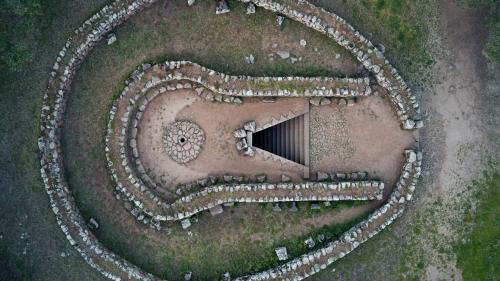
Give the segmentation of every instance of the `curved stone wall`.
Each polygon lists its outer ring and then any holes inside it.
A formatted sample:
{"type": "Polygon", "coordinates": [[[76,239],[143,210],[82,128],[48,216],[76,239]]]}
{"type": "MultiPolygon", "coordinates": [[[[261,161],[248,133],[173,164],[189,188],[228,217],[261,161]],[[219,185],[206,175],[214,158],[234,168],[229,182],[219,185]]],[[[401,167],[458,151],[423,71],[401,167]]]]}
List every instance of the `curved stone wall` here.
{"type": "MultiPolygon", "coordinates": [[[[80,64],[95,45],[108,32],[155,0],[118,0],[103,8],[76,30],[59,53],[50,75],[41,113],[41,135],[38,142],[41,155],[41,175],[50,201],[51,207],[61,228],[69,242],[80,254],[88,264],[108,278],[115,280],[158,280],[152,275],[147,273],[106,249],[89,230],[77,208],[65,179],[60,142],[63,123],[62,116],[65,110],[65,97],[70,91],[75,72],[80,64]]],[[[256,5],[285,15],[327,35],[349,50],[376,76],[378,83],[387,90],[405,129],[420,128],[423,124],[419,119],[419,109],[415,98],[397,72],[371,43],[339,17],[316,7],[304,1],[295,2],[291,1],[281,4],[270,1],[254,0],[256,5]]],[[[236,280],[300,280],[324,268],[329,264],[340,258],[383,229],[402,213],[407,201],[411,199],[415,184],[420,173],[421,154],[406,150],[407,160],[396,189],[391,195],[390,200],[367,219],[343,235],[341,239],[320,250],[302,256],[276,268],[254,275],[240,278],[236,280]]],[[[227,90],[228,95],[238,95],[227,90]]],[[[237,85],[241,85],[238,80],[233,82],[237,85]]],[[[242,94],[249,92],[237,91],[242,94]]],[[[246,89],[242,86],[236,89],[246,89]]]]}

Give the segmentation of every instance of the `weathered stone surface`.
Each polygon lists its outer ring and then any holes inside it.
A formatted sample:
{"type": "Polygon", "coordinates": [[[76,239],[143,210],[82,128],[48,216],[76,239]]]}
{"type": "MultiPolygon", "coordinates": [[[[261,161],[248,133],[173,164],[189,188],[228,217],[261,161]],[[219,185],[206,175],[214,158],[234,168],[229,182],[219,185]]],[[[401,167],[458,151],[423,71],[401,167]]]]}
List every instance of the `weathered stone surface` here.
{"type": "Polygon", "coordinates": [[[317,180],[319,181],[323,181],[329,179],[329,177],[328,173],[323,172],[319,171],[318,173],[317,171],[317,180]]]}
{"type": "Polygon", "coordinates": [[[251,54],[247,56],[245,56],[245,62],[248,64],[254,64],[255,62],[255,57],[251,54]]]}
{"type": "Polygon", "coordinates": [[[250,121],[244,124],[244,128],[246,131],[255,132],[256,128],[256,122],[254,121],[250,121]]]}
{"type": "Polygon", "coordinates": [[[282,59],[288,59],[290,56],[290,52],[286,51],[277,51],[276,54],[282,59]]]}
{"type": "Polygon", "coordinates": [[[256,10],[255,4],[254,4],[250,2],[250,3],[247,4],[246,9],[246,14],[253,14],[257,11],[256,10]]]}
{"type": "Polygon", "coordinates": [[[166,151],[170,158],[176,162],[183,164],[191,161],[197,158],[202,149],[202,147],[205,142],[205,135],[202,129],[194,123],[186,120],[178,121],[169,124],[165,129],[165,134],[163,139],[166,151]]]}
{"type": "Polygon", "coordinates": [[[115,34],[114,33],[110,33],[109,35],[108,33],[107,40],[107,45],[110,45],[114,43],[114,41],[115,43],[117,39],[115,34]]]}
{"type": "Polygon", "coordinates": [[[315,106],[319,106],[321,102],[321,99],[323,98],[319,97],[313,97],[309,99],[310,104],[314,105],[315,106]]]}
{"type": "Polygon", "coordinates": [[[281,182],[288,182],[292,179],[286,175],[282,174],[281,177],[281,182]]]}
{"type": "Polygon", "coordinates": [[[312,249],[310,248],[314,248],[315,244],[316,245],[313,239],[311,238],[313,237],[308,237],[304,242],[307,247],[307,248],[312,249]]]}
{"type": "Polygon", "coordinates": [[[301,39],[299,43],[301,47],[306,47],[307,43],[306,40],[302,39],[301,39]]]}
{"type": "Polygon", "coordinates": [[[319,204],[317,203],[312,203],[310,208],[312,209],[310,210],[320,210],[321,208],[319,204]]]}
{"type": "Polygon", "coordinates": [[[223,213],[223,209],[221,205],[217,205],[209,209],[210,214],[213,216],[215,216],[219,214],[223,213]]]}
{"type": "Polygon", "coordinates": [[[186,229],[190,227],[191,225],[191,221],[189,219],[185,219],[181,221],[181,225],[183,229],[186,229]]]}
{"type": "Polygon", "coordinates": [[[216,14],[222,14],[230,12],[230,10],[228,4],[226,0],[218,0],[216,6],[216,14]]]}
{"type": "Polygon", "coordinates": [[[237,138],[245,138],[247,134],[245,130],[243,129],[238,129],[234,131],[234,136],[237,138]]]}
{"type": "Polygon", "coordinates": [[[273,206],[273,211],[276,212],[281,212],[282,210],[279,204],[280,203],[275,203],[273,206]]]}
{"type": "Polygon", "coordinates": [[[276,248],[275,251],[278,258],[278,260],[283,261],[288,259],[288,256],[286,247],[278,247],[280,248],[276,248]]]}
{"type": "Polygon", "coordinates": [[[331,104],[331,100],[328,98],[321,98],[320,103],[321,106],[331,104]]]}

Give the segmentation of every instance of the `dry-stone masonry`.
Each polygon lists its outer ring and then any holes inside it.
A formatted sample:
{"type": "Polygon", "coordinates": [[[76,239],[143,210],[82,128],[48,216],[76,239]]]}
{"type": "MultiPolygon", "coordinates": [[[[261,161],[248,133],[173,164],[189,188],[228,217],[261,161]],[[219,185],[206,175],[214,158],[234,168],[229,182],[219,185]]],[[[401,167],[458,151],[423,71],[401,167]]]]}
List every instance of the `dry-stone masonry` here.
{"type": "Polygon", "coordinates": [[[185,120],[177,121],[170,124],[165,128],[164,142],[166,151],[171,159],[179,163],[186,163],[196,159],[200,152],[205,141],[205,136],[203,130],[196,124],[191,121],[185,120]]]}
{"type": "MultiPolygon", "coordinates": [[[[74,247],[88,264],[106,277],[113,280],[158,280],[154,276],[142,270],[111,252],[100,243],[88,228],[76,206],[65,178],[61,145],[61,131],[67,96],[71,89],[72,82],[79,66],[93,48],[106,34],[155,0],[118,0],[107,5],[86,21],[71,35],[59,53],[51,71],[41,111],[40,134],[38,144],[41,155],[40,164],[41,168],[40,172],[49,198],[51,207],[61,228],[70,244],[74,247]]],[[[295,1],[287,0],[277,3],[270,0],[254,0],[252,3],[300,22],[328,36],[347,49],[376,77],[378,84],[386,90],[405,129],[415,129],[423,126],[417,101],[401,77],[373,44],[341,18],[305,1],[295,1]]],[[[394,191],[386,203],[365,220],[348,231],[338,240],[328,244],[328,246],[298,257],[276,268],[249,276],[239,278],[235,280],[300,280],[314,274],[345,255],[392,223],[404,210],[413,193],[420,171],[422,156],[419,152],[405,151],[406,159],[401,176],[394,191]]],[[[192,76],[181,74],[173,74],[167,79],[187,80],[200,84],[218,94],[215,99],[223,95],[232,97],[228,101],[238,103],[237,97],[246,96],[258,96],[266,98],[277,96],[323,96],[362,95],[371,92],[367,79],[357,85],[348,85],[360,80],[355,79],[319,81],[315,79],[301,78],[300,81],[310,83],[304,92],[287,91],[284,87],[280,89],[279,84],[288,85],[295,78],[256,78],[225,76],[205,69],[205,73],[225,83],[226,87],[220,88],[210,83],[210,78],[199,74],[192,76]],[[265,90],[253,90],[244,83],[249,81],[261,83],[265,90]],[[316,87],[317,83],[344,84],[325,87],[316,87]],[[278,91],[265,87],[266,83],[274,86],[278,84],[278,91]]],[[[136,194],[129,191],[125,192],[134,198],[136,194]]],[[[113,163],[108,163],[112,170],[116,168],[113,163]]],[[[117,108],[113,107],[111,113],[116,112],[117,108]]],[[[123,136],[121,143],[127,142],[123,136]]],[[[241,0],[247,4],[250,0],[241,0]]],[[[139,207],[144,203],[138,202],[139,207]]]]}

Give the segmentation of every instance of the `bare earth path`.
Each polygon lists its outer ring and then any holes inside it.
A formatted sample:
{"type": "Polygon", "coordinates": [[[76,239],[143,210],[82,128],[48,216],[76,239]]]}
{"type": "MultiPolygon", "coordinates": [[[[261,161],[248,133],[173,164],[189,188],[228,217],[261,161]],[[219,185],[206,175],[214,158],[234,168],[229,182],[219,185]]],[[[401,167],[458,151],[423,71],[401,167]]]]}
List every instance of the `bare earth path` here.
{"type": "Polygon", "coordinates": [[[434,67],[435,84],[422,94],[422,103],[426,126],[422,132],[420,140],[425,157],[423,177],[415,203],[391,231],[374,240],[371,245],[340,262],[331,271],[321,273],[315,280],[366,280],[367,276],[372,280],[390,280],[415,277],[419,280],[462,280],[462,275],[456,264],[456,258],[453,247],[463,236],[463,215],[471,210],[464,210],[463,200],[471,200],[467,187],[472,180],[480,176],[481,164],[481,153],[486,151],[490,153],[498,151],[498,145],[490,141],[491,136],[498,135],[499,127],[485,125],[494,123],[486,113],[488,109],[499,105],[499,100],[490,100],[485,92],[488,72],[487,63],[481,52],[487,33],[484,24],[486,11],[458,7],[455,0],[441,0],[439,9],[440,13],[434,36],[443,42],[436,41],[434,48],[438,45],[445,54],[434,67]],[[359,260],[367,254],[372,257],[360,264],[359,260]]]}

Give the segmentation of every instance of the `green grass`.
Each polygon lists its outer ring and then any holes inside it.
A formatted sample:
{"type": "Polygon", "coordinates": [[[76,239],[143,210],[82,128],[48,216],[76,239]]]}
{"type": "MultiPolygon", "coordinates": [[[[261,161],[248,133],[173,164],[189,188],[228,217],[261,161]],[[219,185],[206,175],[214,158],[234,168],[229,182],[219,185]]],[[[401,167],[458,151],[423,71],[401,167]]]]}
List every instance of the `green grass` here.
{"type": "Polygon", "coordinates": [[[437,16],[436,1],[432,0],[415,1],[411,0],[347,0],[339,1],[315,0],[314,3],[333,11],[343,17],[363,34],[367,36],[375,44],[384,44],[386,51],[386,56],[393,65],[397,68],[414,88],[431,79],[430,75],[426,73],[434,63],[435,50],[428,47],[429,33],[429,28],[437,16]]]}
{"type": "Polygon", "coordinates": [[[468,237],[464,237],[465,243],[457,245],[456,250],[458,260],[457,265],[461,269],[463,280],[468,281],[482,280],[483,281],[493,281],[500,280],[500,179],[500,170],[497,163],[491,161],[484,170],[482,179],[473,182],[473,187],[477,201],[477,208],[469,211],[465,218],[465,223],[472,224],[472,231],[468,237]]]}

